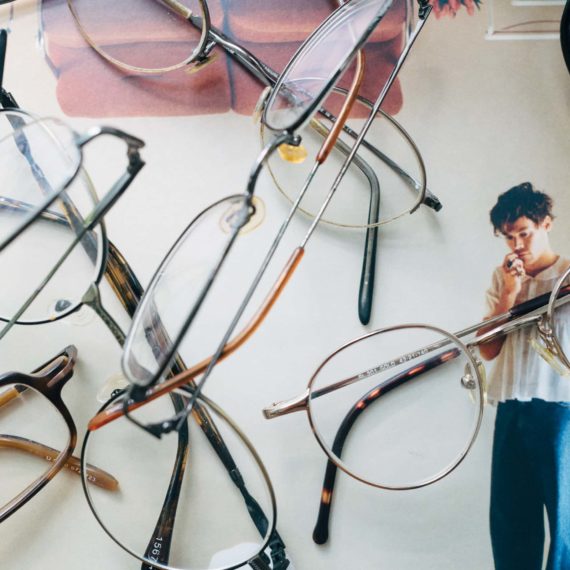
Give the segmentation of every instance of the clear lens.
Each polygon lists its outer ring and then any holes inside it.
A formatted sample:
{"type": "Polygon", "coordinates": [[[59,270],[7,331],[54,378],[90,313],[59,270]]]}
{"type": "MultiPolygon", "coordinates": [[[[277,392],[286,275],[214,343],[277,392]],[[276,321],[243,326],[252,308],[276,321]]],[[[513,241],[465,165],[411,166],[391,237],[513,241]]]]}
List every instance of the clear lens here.
{"type": "MultiPolygon", "coordinates": [[[[418,205],[425,187],[425,176],[422,159],[413,141],[400,125],[389,116],[379,113],[373,123],[358,152],[357,157],[351,164],[323,216],[324,222],[345,227],[369,227],[383,224],[410,212],[418,205]]],[[[300,132],[302,139],[302,145],[308,152],[308,157],[302,164],[291,164],[276,153],[269,159],[268,166],[275,184],[288,200],[293,202],[309,173],[327,132],[313,120],[300,132]]],[[[314,217],[319,211],[355,140],[351,134],[344,132],[326,161],[321,166],[316,180],[304,197],[300,207],[307,215],[314,217]]],[[[353,108],[352,116],[345,125],[358,135],[371,108],[369,104],[359,99],[353,108]]],[[[345,96],[333,91],[323,106],[331,112],[338,113],[345,96]]],[[[331,123],[317,113],[316,119],[327,128],[331,128],[331,123]]],[[[262,140],[272,135],[262,127],[262,140]]]]}
{"type": "Polygon", "coordinates": [[[323,363],[311,381],[309,407],[310,420],[320,443],[334,462],[359,479],[377,486],[399,489],[423,486],[443,477],[461,461],[471,445],[477,433],[482,412],[482,391],[474,364],[462,346],[443,331],[420,325],[411,325],[378,332],[351,343],[334,354],[323,363]],[[340,382],[342,387],[332,390],[340,382]]]}
{"type": "Polygon", "coordinates": [[[303,120],[315,102],[328,92],[341,72],[346,68],[356,50],[366,39],[391,5],[391,0],[354,0],[345,4],[339,9],[304,43],[278,81],[268,101],[264,115],[264,122],[271,129],[280,131],[294,128],[299,121],[303,120]]]}
{"type": "Polygon", "coordinates": [[[197,362],[199,358],[211,355],[219,343],[243,292],[241,287],[236,284],[236,275],[247,274],[247,246],[261,214],[257,208],[248,220],[249,209],[245,196],[234,196],[218,202],[200,214],[190,225],[176,243],[155,274],[136,313],[126,341],[123,356],[123,369],[126,377],[132,382],[147,386],[171,359],[174,349],[190,325],[200,334],[188,333],[181,348],[185,362],[197,362]],[[232,235],[246,222],[231,249],[231,255],[225,256],[232,241],[232,235]],[[217,324],[215,315],[220,315],[224,322],[217,324]]]}
{"type": "MultiPolygon", "coordinates": [[[[103,245],[102,230],[99,226],[89,232],[73,247],[85,219],[91,213],[96,202],[96,197],[86,174],[82,170],[71,184],[40,216],[0,253],[0,267],[4,277],[0,299],[0,317],[8,321],[29,302],[28,306],[16,320],[20,323],[34,323],[59,318],[73,311],[80,303],[83,295],[99,273],[102,262],[103,245]],[[49,277],[64,255],[68,255],[54,274],[49,277]]],[[[22,192],[26,188],[32,187],[35,180],[30,168],[22,172],[21,187],[15,186],[12,180],[10,196],[0,208],[0,227],[16,227],[28,213],[40,206],[45,197],[42,189],[36,186],[35,192],[22,192]]]]}
{"type": "MultiPolygon", "coordinates": [[[[110,493],[91,485],[84,484],[90,506],[107,533],[125,549],[138,558],[161,568],[203,569],[233,567],[244,563],[263,549],[274,525],[274,509],[273,494],[261,463],[243,436],[221,412],[199,399],[197,407],[208,419],[200,422],[207,429],[215,427],[227,452],[222,449],[223,463],[193,416],[188,419],[189,435],[172,433],[159,440],[152,437],[124,418],[88,435],[83,454],[83,461],[96,465],[112,474],[119,482],[119,492],[110,493]]],[[[175,411],[174,402],[170,397],[162,397],[134,413],[138,420],[147,423],[172,415],[175,411]]]]}
{"type": "Polygon", "coordinates": [[[70,443],[70,435],[69,430],[61,415],[52,403],[39,392],[20,384],[12,384],[0,388],[0,478],[2,482],[0,486],[0,512],[24,497],[33,487],[44,479],[53,465],[67,450],[70,443]]]}
{"type": "Polygon", "coordinates": [[[202,0],[129,0],[118,2],[111,0],[67,0],[81,32],[88,43],[107,59],[118,65],[132,70],[154,72],[166,71],[180,67],[186,64],[198,55],[206,36],[203,26],[204,4],[202,0]]]}
{"type": "Polygon", "coordinates": [[[33,120],[26,114],[15,111],[0,112],[0,199],[0,212],[3,218],[0,228],[0,247],[37,212],[37,207],[65,187],[75,175],[81,163],[80,152],[75,141],[74,133],[64,124],[54,119],[33,120]],[[21,202],[34,207],[24,211],[15,207],[21,202]]]}

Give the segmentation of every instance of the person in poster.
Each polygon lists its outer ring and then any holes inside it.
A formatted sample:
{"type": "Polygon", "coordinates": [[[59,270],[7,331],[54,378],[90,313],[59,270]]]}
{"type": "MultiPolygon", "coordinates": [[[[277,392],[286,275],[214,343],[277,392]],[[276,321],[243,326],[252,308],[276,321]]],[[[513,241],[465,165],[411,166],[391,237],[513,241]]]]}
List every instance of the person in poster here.
{"type": "MultiPolygon", "coordinates": [[[[545,545],[544,511],[545,507],[551,536],[546,570],[570,569],[570,378],[560,376],[532,347],[532,339],[538,334],[534,327],[525,327],[480,347],[481,357],[496,362],[489,381],[488,399],[497,406],[492,457],[490,515],[490,529],[494,561],[496,570],[541,570],[545,545]]],[[[552,211],[553,201],[548,195],[535,189],[531,183],[525,182],[500,195],[489,215],[495,234],[504,238],[509,251],[502,263],[493,273],[491,287],[487,290],[488,318],[504,313],[514,305],[551,290],[561,275],[570,265],[570,259],[553,251],[549,237],[554,218],[552,211]]],[[[570,314],[567,313],[563,334],[567,339],[570,334],[570,314]]]]}

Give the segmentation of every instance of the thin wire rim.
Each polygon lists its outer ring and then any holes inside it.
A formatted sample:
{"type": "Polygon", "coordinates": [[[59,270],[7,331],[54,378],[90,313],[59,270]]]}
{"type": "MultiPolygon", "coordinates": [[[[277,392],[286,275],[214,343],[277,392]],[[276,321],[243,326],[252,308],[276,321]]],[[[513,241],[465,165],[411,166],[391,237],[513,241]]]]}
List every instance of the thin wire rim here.
{"type": "MultiPolygon", "coordinates": [[[[209,11],[205,0],[196,0],[200,5],[203,23],[201,36],[197,46],[192,52],[190,56],[180,63],[162,68],[147,68],[131,65],[121,61],[108,54],[97,45],[91,38],[82,24],[73,4],[73,0],[67,0],[67,3],[81,35],[88,45],[97,52],[100,56],[113,65],[126,71],[144,74],[160,74],[176,70],[192,63],[196,60],[200,58],[204,51],[209,38],[211,25],[209,11]]],[[[191,27],[192,23],[188,22],[191,27]]]]}
{"type": "Polygon", "coordinates": [[[319,445],[331,462],[348,475],[361,482],[372,487],[392,491],[401,491],[418,489],[435,483],[446,477],[460,465],[468,454],[477,438],[482,421],[484,408],[484,391],[479,364],[473,354],[463,342],[455,335],[438,327],[421,323],[408,323],[379,329],[352,340],[342,346],[329,355],[319,366],[311,378],[307,387],[308,393],[306,409],[307,415],[311,429],[319,445]],[[472,435],[466,446],[456,460],[433,476],[413,485],[388,485],[372,481],[355,473],[348,467],[329,448],[318,428],[314,420],[311,408],[311,398],[312,386],[321,370],[332,358],[345,349],[359,342],[380,334],[410,328],[427,329],[449,338],[466,356],[474,371],[476,377],[479,394],[479,411],[472,435]]]}
{"type": "MultiPolygon", "coordinates": [[[[263,552],[267,548],[276,528],[277,520],[277,505],[275,493],[269,474],[257,451],[250,440],[233,419],[219,406],[212,400],[200,392],[196,399],[200,403],[208,406],[232,429],[239,439],[243,442],[250,453],[261,473],[270,499],[272,513],[268,520],[266,535],[255,556],[263,552]]],[[[196,567],[188,568],[176,567],[145,559],[123,544],[115,537],[102,521],[94,505],[89,492],[89,486],[87,470],[88,461],[86,456],[89,439],[93,432],[87,430],[81,447],[81,484],[89,507],[93,515],[103,530],[119,547],[139,561],[161,570],[234,570],[247,564],[254,556],[250,556],[247,560],[233,565],[214,568],[206,568],[200,569],[196,567]]],[[[112,404],[124,395],[121,393],[110,399],[101,407],[100,411],[112,404]]],[[[138,429],[135,425],[131,429],[138,429]]]]}

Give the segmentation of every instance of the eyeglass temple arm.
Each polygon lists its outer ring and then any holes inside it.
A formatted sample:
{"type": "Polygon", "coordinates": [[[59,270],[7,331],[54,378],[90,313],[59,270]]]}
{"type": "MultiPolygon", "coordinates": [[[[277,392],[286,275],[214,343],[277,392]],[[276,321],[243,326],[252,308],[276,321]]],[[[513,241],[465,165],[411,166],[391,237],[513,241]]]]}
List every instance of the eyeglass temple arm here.
{"type": "MultiPolygon", "coordinates": [[[[169,561],[170,551],[180,494],[187,464],[189,449],[189,439],[188,422],[184,422],[178,432],[178,441],[174,465],[164,501],[157,523],[145,552],[145,558],[155,562],[167,565],[169,561]]],[[[175,411],[179,411],[185,407],[185,398],[172,394],[172,401],[175,411]]],[[[143,563],[141,567],[142,570],[153,570],[153,566],[143,563]]]]}
{"type": "MultiPolygon", "coordinates": [[[[342,421],[336,433],[332,448],[334,455],[340,458],[346,440],[354,424],[368,407],[390,391],[452,359],[460,355],[459,349],[452,349],[441,354],[432,357],[424,361],[420,365],[413,366],[401,372],[370,390],[351,408],[342,421]]],[[[316,544],[323,544],[327,542],[329,535],[330,512],[338,466],[328,458],[323,484],[317,520],[313,533],[313,539],[316,544]]]]}
{"type": "Polygon", "coordinates": [[[348,95],[345,99],[336,121],[330,131],[316,157],[316,161],[320,163],[324,163],[334,146],[341,132],[343,127],[347,120],[351,110],[357,98],[364,76],[365,58],[362,50],[358,50],[356,57],[356,68],[351,86],[349,90],[348,95]]]}
{"type": "MultiPolygon", "coordinates": [[[[422,186],[418,180],[409,174],[394,161],[384,153],[365,139],[363,139],[361,145],[389,167],[394,172],[399,176],[406,181],[409,186],[416,192],[420,193],[422,186]]],[[[424,199],[422,203],[435,211],[440,211],[443,206],[439,199],[426,187],[424,199]]],[[[319,113],[332,123],[336,122],[337,118],[325,109],[320,109],[319,113]]],[[[343,130],[347,134],[355,141],[359,134],[347,125],[344,125],[343,130]]],[[[374,104],[367,99],[361,96],[360,99],[371,108],[374,104]]],[[[340,92],[348,92],[342,88],[338,88],[340,92]]]]}
{"type": "MultiPolygon", "coordinates": [[[[457,332],[453,335],[459,339],[478,332],[481,328],[493,325],[498,325],[474,340],[466,344],[467,348],[472,349],[484,343],[521,327],[529,325],[537,321],[538,315],[527,317],[528,314],[540,309],[545,309],[552,293],[546,293],[512,307],[510,311],[457,332]]],[[[269,419],[307,409],[309,390],[307,389],[304,393],[291,399],[272,404],[263,410],[264,416],[269,419]]],[[[313,398],[327,394],[355,383],[378,372],[386,370],[385,363],[375,369],[370,369],[366,371],[338,381],[311,394],[313,398]]],[[[427,354],[447,346],[453,342],[449,339],[445,339],[431,344],[422,348],[423,353],[427,354]]],[[[557,298],[559,303],[570,302],[570,285],[562,288],[557,298]]],[[[390,367],[394,366],[390,362],[390,367]]]]}
{"type": "MultiPolygon", "coordinates": [[[[365,325],[369,323],[371,315],[376,269],[377,246],[379,229],[377,223],[380,217],[380,185],[377,177],[370,165],[357,154],[352,163],[365,175],[369,182],[370,193],[371,191],[368,219],[369,226],[366,230],[364,252],[358,299],[358,311],[360,322],[365,325]]],[[[326,137],[330,131],[324,124],[316,119],[312,119],[310,124],[319,135],[326,137]]],[[[350,147],[341,139],[336,139],[335,147],[346,156],[350,153],[350,147]]]]}
{"type": "MultiPolygon", "coordinates": [[[[371,315],[374,287],[378,229],[374,224],[379,220],[380,194],[378,180],[374,172],[365,161],[361,160],[357,153],[354,158],[353,162],[368,178],[370,185],[371,193],[368,220],[369,226],[366,232],[364,252],[358,299],[358,313],[361,323],[365,325],[369,323],[371,315]]],[[[334,147],[339,147],[342,153],[346,156],[350,153],[350,149],[339,137],[358,95],[364,76],[365,58],[363,50],[359,50],[356,57],[356,68],[352,84],[344,101],[340,111],[316,157],[316,161],[322,164],[327,158],[334,147]]],[[[311,124],[315,129],[319,123],[313,120],[311,124]]]]}
{"type": "MultiPolygon", "coordinates": [[[[474,332],[478,334],[477,338],[467,345],[471,347],[475,347],[481,344],[491,342],[512,331],[524,326],[535,323],[539,319],[540,315],[528,316],[535,312],[548,306],[552,292],[548,292],[521,303],[512,307],[508,312],[491,318],[456,334],[456,336],[462,336],[474,332]]],[[[570,284],[561,288],[556,299],[556,303],[566,303],[570,301],[568,297],[570,294],[570,284]]]]}
{"type": "MultiPolygon", "coordinates": [[[[179,495],[187,459],[188,433],[187,423],[179,431],[178,449],[171,479],[161,514],[146,553],[147,558],[158,555],[152,551],[158,550],[167,556],[170,545],[179,495]],[[157,541],[158,536],[163,540],[157,541]]],[[[196,403],[193,410],[194,417],[235,484],[244,498],[248,510],[257,528],[261,530],[260,521],[267,525],[267,519],[259,505],[247,490],[242,476],[230,452],[215,425],[209,413],[200,403],[196,403]]],[[[142,287],[126,261],[115,246],[110,242],[107,276],[122,293],[120,298],[128,313],[133,316],[143,292],[142,287]]],[[[275,530],[269,543],[274,569],[285,569],[288,565],[285,550],[285,545],[275,530]]],[[[178,354],[170,369],[172,374],[181,373],[186,367],[178,354]]],[[[188,399],[172,393],[175,410],[182,410],[188,399]]],[[[155,322],[152,334],[162,336],[166,335],[159,318],[155,322]]],[[[191,388],[196,385],[190,381],[188,386],[191,388]]],[[[143,564],[144,570],[151,567],[143,564]]],[[[163,559],[163,564],[168,561],[163,559]]]]}
{"type": "MultiPolygon", "coordinates": [[[[214,449],[221,461],[228,469],[230,477],[240,493],[245,503],[247,509],[253,522],[261,536],[266,535],[269,522],[264,513],[262,508],[252,495],[248,491],[243,477],[228,450],[225,446],[216,446],[214,449]]],[[[271,551],[272,568],[275,570],[283,570],[289,566],[285,551],[285,545],[278,532],[274,530],[268,545],[271,551]]],[[[193,395],[194,389],[184,385],[182,389],[186,391],[189,395],[193,395]]]]}
{"type": "Polygon", "coordinates": [[[193,14],[192,10],[191,10],[181,3],[176,0],[154,0],[159,3],[164,4],[174,11],[177,14],[183,18],[189,20],[193,14]]]}
{"type": "MultiPolygon", "coordinates": [[[[219,360],[226,358],[248,340],[261,324],[297,267],[304,253],[304,249],[296,248],[275,283],[272,289],[256,313],[242,330],[226,344],[220,356],[219,360]]],[[[183,386],[205,371],[211,361],[210,356],[192,367],[163,382],[148,389],[145,395],[145,399],[140,402],[135,402],[128,405],[128,411],[131,412],[161,396],[173,390],[183,386]]],[[[88,430],[94,431],[124,415],[123,403],[118,403],[107,410],[94,416],[88,424],[88,430]]]]}
{"type": "MultiPolygon", "coordinates": [[[[61,452],[53,448],[38,442],[25,438],[4,434],[0,434],[0,449],[9,449],[21,451],[41,458],[51,463],[57,460],[61,452]]],[[[89,483],[109,491],[114,491],[118,489],[119,483],[114,477],[105,471],[89,464],[87,467],[87,479],[89,483]]],[[[63,467],[78,475],[81,475],[81,460],[75,456],[70,456],[63,467]]]]}

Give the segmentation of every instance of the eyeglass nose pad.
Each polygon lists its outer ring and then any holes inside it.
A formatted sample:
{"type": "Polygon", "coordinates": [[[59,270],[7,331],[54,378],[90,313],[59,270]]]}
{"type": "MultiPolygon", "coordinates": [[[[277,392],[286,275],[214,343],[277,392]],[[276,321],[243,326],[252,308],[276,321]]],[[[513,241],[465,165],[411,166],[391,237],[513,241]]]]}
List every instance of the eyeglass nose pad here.
{"type": "Polygon", "coordinates": [[[97,394],[97,400],[102,403],[106,403],[110,398],[116,395],[117,391],[126,389],[125,388],[129,385],[127,380],[124,375],[120,373],[117,373],[109,377],[97,394]]]}
{"type": "Polygon", "coordinates": [[[48,304],[47,310],[49,317],[54,319],[69,310],[73,304],[70,300],[66,299],[52,299],[48,304]]]}
{"type": "Polygon", "coordinates": [[[297,145],[283,144],[278,147],[278,153],[281,159],[288,162],[295,164],[299,164],[304,162],[308,155],[306,148],[301,144],[297,145]]]}
{"type": "MultiPolygon", "coordinates": [[[[251,209],[248,215],[248,219],[239,231],[239,235],[243,235],[251,232],[261,225],[265,217],[265,206],[263,201],[259,197],[255,196],[251,200],[251,209]]],[[[221,230],[228,235],[236,225],[243,222],[237,217],[242,215],[241,212],[242,204],[233,204],[222,216],[219,223],[221,230]]]]}
{"type": "MultiPolygon", "coordinates": [[[[476,392],[478,387],[477,380],[472,371],[471,365],[467,363],[464,369],[464,374],[461,378],[461,383],[462,387],[468,390],[470,399],[473,404],[477,404],[476,392]]],[[[487,400],[486,379],[486,375],[484,367],[481,362],[477,360],[476,362],[478,371],[483,383],[483,401],[485,404],[487,400]]]]}
{"type": "Polygon", "coordinates": [[[262,92],[256,104],[252,115],[252,119],[255,124],[259,123],[268,98],[271,92],[271,87],[267,86],[262,92]]]}
{"type": "Polygon", "coordinates": [[[472,373],[471,367],[469,363],[465,365],[464,374],[461,378],[461,385],[466,389],[471,391],[476,389],[477,385],[472,373]]]}
{"type": "Polygon", "coordinates": [[[68,314],[69,309],[76,304],[68,299],[52,299],[48,304],[47,310],[48,318],[54,320],[63,315],[67,315],[64,321],[66,324],[78,326],[82,326],[90,324],[93,320],[95,316],[95,313],[83,306],[68,314]]]}
{"type": "Polygon", "coordinates": [[[218,60],[219,56],[219,52],[215,52],[210,55],[208,55],[202,59],[194,63],[187,71],[187,75],[192,75],[199,72],[212,63],[218,60]]]}

